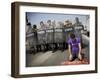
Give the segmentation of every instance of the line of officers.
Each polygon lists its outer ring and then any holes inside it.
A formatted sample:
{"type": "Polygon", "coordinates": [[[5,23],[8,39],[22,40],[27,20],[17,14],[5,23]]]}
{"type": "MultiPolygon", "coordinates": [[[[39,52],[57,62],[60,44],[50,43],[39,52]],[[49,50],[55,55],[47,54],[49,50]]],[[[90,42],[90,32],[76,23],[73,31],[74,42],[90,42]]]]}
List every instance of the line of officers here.
{"type": "Polygon", "coordinates": [[[81,33],[83,29],[84,30],[83,26],[79,21],[78,19],[77,21],[78,18],[75,19],[77,20],[75,24],[74,25],[69,21],[68,20],[64,23],[66,24],[58,23],[60,24],[59,26],[61,27],[56,27],[55,22],[52,23],[51,20],[49,20],[47,21],[48,25],[45,25],[43,21],[40,22],[40,27],[41,28],[37,29],[37,25],[33,25],[33,28],[31,24],[32,23],[27,23],[26,32],[26,52],[29,53],[35,53],[43,51],[43,52],[47,51],[51,50],[50,51],[54,52],[58,50],[64,51],[64,50],[68,48],[68,44],[67,43],[69,36],[69,34],[73,32],[75,33],[77,37],[81,37],[81,33]]]}

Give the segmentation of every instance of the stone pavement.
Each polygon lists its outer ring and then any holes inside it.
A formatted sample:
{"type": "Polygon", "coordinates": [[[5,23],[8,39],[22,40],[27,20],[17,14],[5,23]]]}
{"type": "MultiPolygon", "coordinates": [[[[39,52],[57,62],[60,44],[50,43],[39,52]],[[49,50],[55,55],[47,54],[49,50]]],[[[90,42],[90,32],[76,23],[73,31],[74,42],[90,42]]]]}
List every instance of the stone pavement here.
{"type": "Polygon", "coordinates": [[[79,64],[84,64],[82,63],[86,64],[89,63],[89,50],[86,46],[86,48],[82,49],[82,53],[86,54],[85,55],[86,60],[87,58],[86,62],[82,61],[84,62],[76,61],[69,63],[68,60],[68,50],[62,51],[59,50],[53,53],[51,52],[53,51],[48,51],[44,53],[45,52],[41,52],[34,54],[26,54],[26,66],[29,67],[34,67],[39,66],[37,67],[42,66],[55,66],[64,65],[79,64]]]}

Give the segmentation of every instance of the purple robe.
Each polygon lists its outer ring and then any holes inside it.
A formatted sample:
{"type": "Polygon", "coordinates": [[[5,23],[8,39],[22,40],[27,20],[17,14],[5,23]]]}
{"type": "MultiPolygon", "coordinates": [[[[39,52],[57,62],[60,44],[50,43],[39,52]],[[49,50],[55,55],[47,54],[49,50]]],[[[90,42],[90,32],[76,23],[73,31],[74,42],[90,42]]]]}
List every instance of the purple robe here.
{"type": "Polygon", "coordinates": [[[68,43],[68,45],[72,46],[71,47],[71,51],[73,55],[76,54],[78,54],[79,50],[79,45],[78,45],[80,42],[80,38],[77,38],[73,39],[69,38],[68,43]]]}

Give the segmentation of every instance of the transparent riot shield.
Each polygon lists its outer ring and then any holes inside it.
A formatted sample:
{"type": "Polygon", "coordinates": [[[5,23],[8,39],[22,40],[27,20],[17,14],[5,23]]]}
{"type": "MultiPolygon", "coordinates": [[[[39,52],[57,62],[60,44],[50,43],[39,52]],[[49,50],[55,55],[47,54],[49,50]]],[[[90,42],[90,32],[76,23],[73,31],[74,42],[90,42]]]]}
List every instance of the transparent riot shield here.
{"type": "Polygon", "coordinates": [[[80,26],[73,26],[75,35],[77,36],[75,37],[80,37],[81,39],[81,31],[85,29],[84,28],[81,24],[80,26]]]}
{"type": "Polygon", "coordinates": [[[53,50],[54,46],[53,44],[54,42],[54,29],[52,27],[51,29],[47,29],[46,32],[46,42],[49,48],[49,49],[53,50]]]}
{"type": "Polygon", "coordinates": [[[57,49],[62,49],[63,43],[63,29],[61,28],[55,28],[54,31],[54,41],[57,46],[57,49]]]}
{"type": "Polygon", "coordinates": [[[67,28],[63,28],[63,35],[64,39],[63,37],[64,45],[63,43],[64,49],[67,49],[68,47],[68,43],[67,43],[69,38],[70,32],[71,34],[74,30],[73,31],[73,27],[65,27],[67,28]]]}
{"type": "Polygon", "coordinates": [[[82,42],[83,42],[82,35],[82,30],[84,30],[84,29],[83,25],[76,25],[78,26],[73,26],[74,30],[74,33],[76,37],[80,38],[82,47],[84,46],[82,42]]]}
{"type": "Polygon", "coordinates": [[[27,34],[26,37],[28,44],[28,48],[26,45],[26,51],[28,51],[28,53],[31,53],[36,51],[37,40],[34,34],[35,33],[30,32],[32,33],[27,34]]]}
{"type": "Polygon", "coordinates": [[[46,31],[44,30],[39,30],[38,33],[38,45],[43,52],[45,50],[46,38],[46,31]]]}

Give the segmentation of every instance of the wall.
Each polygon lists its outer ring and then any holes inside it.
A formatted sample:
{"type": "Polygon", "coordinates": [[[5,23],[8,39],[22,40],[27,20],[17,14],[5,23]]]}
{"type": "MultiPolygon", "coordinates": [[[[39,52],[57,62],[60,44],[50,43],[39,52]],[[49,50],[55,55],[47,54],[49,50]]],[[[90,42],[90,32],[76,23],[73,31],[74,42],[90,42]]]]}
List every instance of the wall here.
{"type": "MultiPolygon", "coordinates": [[[[47,77],[31,78],[15,79],[11,77],[10,76],[11,59],[10,61],[11,57],[11,2],[16,1],[14,0],[2,0],[0,3],[0,55],[1,53],[0,58],[0,64],[1,62],[0,69],[0,80],[74,80],[72,79],[77,80],[100,80],[100,68],[97,74],[88,74],[80,75],[82,74],[78,75],[69,75],[59,76],[47,77]]],[[[81,5],[96,6],[98,6],[98,10],[100,10],[100,5],[99,7],[100,1],[100,0],[15,0],[18,1],[25,1],[34,2],[49,3],[62,4],[66,4],[81,5]]],[[[100,26],[99,28],[100,23],[98,23],[98,31],[99,33],[97,34],[100,34],[99,29],[100,31],[100,26]]],[[[98,67],[100,67],[100,59],[98,59],[98,63],[98,67]]],[[[100,16],[98,15],[98,20],[99,22],[100,20],[100,16]]],[[[98,37],[98,42],[100,39],[100,37],[98,37]]],[[[98,58],[100,57],[100,54],[98,54],[98,58]]],[[[100,11],[98,11],[98,14],[99,14],[100,14],[100,11]]],[[[99,49],[98,53],[100,52],[100,51],[99,49]]],[[[99,48],[100,46],[100,45],[98,46],[99,48]]],[[[99,45],[99,42],[98,43],[99,45]]]]}

